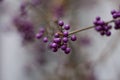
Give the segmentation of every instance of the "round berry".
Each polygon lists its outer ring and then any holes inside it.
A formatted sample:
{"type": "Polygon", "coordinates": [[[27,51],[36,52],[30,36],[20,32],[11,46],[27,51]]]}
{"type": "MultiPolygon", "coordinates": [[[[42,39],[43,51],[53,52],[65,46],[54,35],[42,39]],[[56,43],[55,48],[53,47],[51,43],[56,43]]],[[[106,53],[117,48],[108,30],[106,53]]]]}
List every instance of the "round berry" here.
{"type": "Polygon", "coordinates": [[[68,31],[64,31],[63,34],[65,37],[68,37],[68,31]]]}
{"type": "Polygon", "coordinates": [[[67,37],[63,37],[63,42],[66,43],[68,42],[68,38],[67,37]]]}
{"type": "Polygon", "coordinates": [[[102,29],[102,27],[100,26],[95,26],[95,30],[97,31],[101,31],[102,29]]]}
{"type": "Polygon", "coordinates": [[[106,36],[110,36],[111,34],[110,30],[109,32],[108,30],[106,33],[106,36]]]}
{"type": "Polygon", "coordinates": [[[64,27],[65,30],[69,30],[70,29],[70,25],[66,24],[64,27]]]}
{"type": "Polygon", "coordinates": [[[57,48],[57,44],[56,43],[52,43],[51,46],[53,48],[57,48]]]}
{"type": "Polygon", "coordinates": [[[59,36],[58,32],[57,34],[56,32],[54,35],[55,38],[58,38],[59,36]]]}
{"type": "Polygon", "coordinates": [[[44,43],[48,42],[48,38],[46,37],[44,37],[43,40],[43,42],[46,42],[44,43]]]}
{"type": "Polygon", "coordinates": [[[36,36],[37,39],[40,39],[43,35],[43,33],[37,33],[36,36]]]}
{"type": "Polygon", "coordinates": [[[72,35],[71,38],[72,41],[76,41],[77,39],[78,38],[74,35],[72,35]]]}
{"type": "Polygon", "coordinates": [[[55,38],[52,40],[56,43],[60,43],[61,42],[61,38],[55,38]]]}
{"type": "Polygon", "coordinates": [[[102,26],[103,25],[106,23],[103,21],[98,21],[97,24],[102,26]]]}
{"type": "Polygon", "coordinates": [[[99,21],[101,19],[98,15],[98,17],[96,17],[96,20],[99,21]]]}
{"type": "Polygon", "coordinates": [[[66,50],[67,46],[66,44],[63,44],[61,47],[62,50],[66,50]]]}
{"type": "Polygon", "coordinates": [[[64,23],[61,19],[59,22],[58,20],[58,25],[61,26],[65,25],[64,24],[64,23]]]}
{"type": "Polygon", "coordinates": [[[68,54],[72,51],[71,50],[70,48],[66,48],[65,53],[68,54]]]}

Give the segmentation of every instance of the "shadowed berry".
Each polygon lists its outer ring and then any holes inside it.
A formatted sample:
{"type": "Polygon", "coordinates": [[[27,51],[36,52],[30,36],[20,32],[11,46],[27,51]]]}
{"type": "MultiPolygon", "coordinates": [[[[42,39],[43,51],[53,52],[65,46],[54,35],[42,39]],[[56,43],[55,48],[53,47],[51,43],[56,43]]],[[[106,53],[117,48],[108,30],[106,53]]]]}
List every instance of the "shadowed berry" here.
{"type": "Polygon", "coordinates": [[[55,38],[58,38],[59,36],[58,32],[57,34],[56,32],[54,35],[55,38]]]}
{"type": "Polygon", "coordinates": [[[109,32],[108,30],[106,33],[106,36],[110,36],[111,34],[110,30],[109,32]]]}
{"type": "Polygon", "coordinates": [[[37,33],[36,36],[37,39],[40,39],[43,35],[43,33],[37,33]]]}
{"type": "Polygon", "coordinates": [[[63,42],[66,43],[68,42],[68,38],[67,37],[63,37],[63,42]]]}
{"type": "Polygon", "coordinates": [[[61,19],[59,22],[58,20],[58,25],[61,26],[65,25],[64,24],[64,23],[61,19]]]}
{"type": "Polygon", "coordinates": [[[70,25],[66,24],[64,27],[65,30],[69,30],[70,29],[70,25]]]}
{"type": "Polygon", "coordinates": [[[63,44],[61,47],[62,50],[66,50],[67,46],[66,44],[63,44]]]}
{"type": "Polygon", "coordinates": [[[53,48],[57,48],[57,44],[56,43],[52,43],[51,47],[53,48]]]}
{"type": "Polygon", "coordinates": [[[63,33],[64,37],[68,37],[68,31],[64,31],[63,33]]]}
{"type": "Polygon", "coordinates": [[[61,38],[54,38],[54,40],[52,40],[56,43],[60,43],[61,42],[61,38]]]}
{"type": "Polygon", "coordinates": [[[48,42],[48,38],[46,37],[44,37],[43,40],[43,42],[46,42],[44,43],[48,42]]]}
{"type": "Polygon", "coordinates": [[[72,41],[76,41],[77,39],[78,38],[74,35],[72,35],[71,38],[72,41]]]}
{"type": "Polygon", "coordinates": [[[68,54],[72,51],[71,50],[70,48],[66,48],[65,53],[68,54]]]}

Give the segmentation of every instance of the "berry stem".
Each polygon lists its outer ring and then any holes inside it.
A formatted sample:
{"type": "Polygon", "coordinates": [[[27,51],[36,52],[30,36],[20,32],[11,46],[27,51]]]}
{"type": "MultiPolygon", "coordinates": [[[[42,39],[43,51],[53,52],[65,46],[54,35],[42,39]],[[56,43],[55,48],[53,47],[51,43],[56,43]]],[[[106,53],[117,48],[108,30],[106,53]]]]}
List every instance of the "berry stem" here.
{"type": "MultiPolygon", "coordinates": [[[[78,29],[71,32],[68,34],[70,35],[83,31],[91,29],[95,27],[95,25],[91,26],[81,29],[78,29]]],[[[111,23],[115,21],[115,19],[111,20],[107,22],[105,22],[106,24],[111,23]]]]}

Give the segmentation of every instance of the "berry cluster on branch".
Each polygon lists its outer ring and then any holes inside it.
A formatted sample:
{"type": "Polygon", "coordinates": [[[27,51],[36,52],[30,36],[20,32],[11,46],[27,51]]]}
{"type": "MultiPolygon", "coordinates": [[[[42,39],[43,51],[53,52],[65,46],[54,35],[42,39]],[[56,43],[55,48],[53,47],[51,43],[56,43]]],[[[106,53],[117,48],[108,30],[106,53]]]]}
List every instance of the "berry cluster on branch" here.
{"type": "MultiPolygon", "coordinates": [[[[112,10],[111,13],[113,18],[114,19],[107,22],[106,22],[101,19],[102,18],[98,16],[98,18],[97,16],[94,22],[93,21],[93,26],[90,26],[86,28],[80,29],[75,30],[71,32],[67,31],[70,29],[70,25],[68,24],[65,25],[63,21],[61,20],[57,21],[57,23],[59,31],[54,33],[53,39],[49,42],[49,45],[48,45],[50,49],[54,52],[57,52],[59,48],[60,49],[64,51],[64,53],[65,53],[67,54],[71,52],[71,47],[70,49],[68,42],[70,41],[68,40],[75,41],[77,40],[77,38],[74,34],[79,32],[94,28],[99,34],[100,32],[100,35],[105,36],[103,35],[110,36],[112,34],[111,31],[112,28],[114,27],[114,29],[116,30],[120,29],[120,11],[112,10]],[[115,24],[113,25],[115,26],[111,25],[111,23],[113,23],[115,24]]],[[[40,29],[39,33],[36,34],[36,38],[38,39],[42,38],[43,34],[44,36],[45,29],[43,30],[44,29],[40,29]]],[[[44,37],[43,40],[44,43],[47,43],[49,41],[48,38],[49,37],[44,37]]]]}

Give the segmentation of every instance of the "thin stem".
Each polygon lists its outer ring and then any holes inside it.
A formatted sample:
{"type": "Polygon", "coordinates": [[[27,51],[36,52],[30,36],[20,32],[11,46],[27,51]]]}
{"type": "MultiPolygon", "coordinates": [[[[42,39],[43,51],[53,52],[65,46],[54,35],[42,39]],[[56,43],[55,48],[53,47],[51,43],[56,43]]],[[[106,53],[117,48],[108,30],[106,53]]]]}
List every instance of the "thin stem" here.
{"type": "MultiPolygon", "coordinates": [[[[68,34],[70,35],[83,31],[91,29],[95,27],[95,25],[91,26],[81,29],[78,29],[71,32],[68,34]]],[[[115,21],[115,19],[111,20],[107,22],[105,22],[106,24],[111,23],[115,21]]]]}

